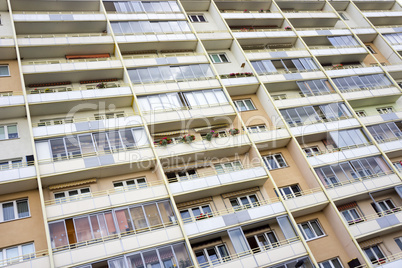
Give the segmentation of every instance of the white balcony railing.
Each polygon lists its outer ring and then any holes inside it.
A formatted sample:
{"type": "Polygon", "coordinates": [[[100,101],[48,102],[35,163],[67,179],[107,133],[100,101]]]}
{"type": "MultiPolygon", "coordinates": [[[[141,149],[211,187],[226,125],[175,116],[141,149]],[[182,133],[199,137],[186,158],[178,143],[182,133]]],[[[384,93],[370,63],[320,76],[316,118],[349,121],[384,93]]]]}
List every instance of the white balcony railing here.
{"type": "Polygon", "coordinates": [[[0,166],[0,182],[6,182],[20,179],[36,177],[36,171],[33,160],[29,162],[24,162],[1,165],[0,166]]]}
{"type": "Polygon", "coordinates": [[[332,118],[319,120],[315,121],[311,121],[300,123],[290,124],[291,132],[295,135],[303,135],[317,133],[322,132],[326,132],[356,126],[360,126],[360,123],[355,119],[351,117],[342,117],[338,118],[332,118]]]}
{"type": "Polygon", "coordinates": [[[305,208],[310,206],[317,205],[328,202],[327,198],[321,189],[322,188],[312,188],[314,189],[309,189],[298,192],[294,194],[289,194],[285,196],[284,195],[284,200],[290,210],[297,210],[305,208]]]}
{"type": "Polygon", "coordinates": [[[257,143],[258,142],[264,142],[268,141],[282,139],[291,137],[290,136],[290,135],[286,128],[277,127],[279,128],[267,129],[266,131],[256,132],[250,132],[250,136],[253,141],[257,143]]]}
{"type": "Polygon", "coordinates": [[[0,267],[6,266],[12,268],[20,268],[33,267],[50,268],[50,263],[48,255],[48,250],[40,250],[42,251],[37,251],[33,253],[19,256],[11,258],[3,259],[0,262],[0,267]]]}

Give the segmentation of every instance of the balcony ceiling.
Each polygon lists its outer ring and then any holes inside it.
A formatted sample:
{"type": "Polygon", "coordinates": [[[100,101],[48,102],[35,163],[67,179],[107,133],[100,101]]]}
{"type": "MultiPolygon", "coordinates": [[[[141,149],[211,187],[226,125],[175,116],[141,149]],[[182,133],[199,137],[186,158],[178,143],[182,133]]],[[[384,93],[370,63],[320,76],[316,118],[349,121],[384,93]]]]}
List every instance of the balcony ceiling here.
{"type": "Polygon", "coordinates": [[[354,107],[360,107],[376,105],[378,106],[385,105],[387,104],[396,102],[401,96],[402,93],[398,94],[389,96],[380,96],[368,98],[353,100],[349,100],[349,103],[354,107]]]}
{"type": "Polygon", "coordinates": [[[355,3],[357,7],[363,11],[364,10],[368,10],[366,11],[373,10],[390,10],[394,4],[396,2],[393,0],[369,0],[371,1],[365,0],[361,0],[359,1],[354,1],[354,5],[355,3]]]}
{"type": "MultiPolygon", "coordinates": [[[[98,167],[89,169],[81,170],[74,172],[44,177],[42,175],[41,179],[42,185],[45,187],[52,185],[70,182],[73,180],[76,181],[84,179],[95,178],[101,178],[120,175],[127,174],[133,174],[137,172],[140,172],[149,170],[153,170],[155,166],[155,160],[147,160],[139,163],[130,163],[117,165],[103,166],[98,167]]],[[[68,161],[65,161],[65,164],[68,165],[68,161]]]]}
{"type": "Polygon", "coordinates": [[[256,84],[252,84],[233,86],[226,86],[230,96],[235,96],[251,94],[255,94],[257,91],[260,85],[257,83],[256,84]]]}
{"type": "Polygon", "coordinates": [[[226,19],[227,24],[230,26],[273,26],[280,27],[282,24],[284,19],[283,18],[273,19],[252,19],[246,18],[248,19],[226,19]]]}
{"type": "Polygon", "coordinates": [[[114,43],[108,44],[90,44],[74,45],[68,44],[62,45],[40,46],[20,46],[20,53],[21,57],[25,60],[30,59],[40,59],[61,58],[65,58],[65,55],[75,55],[98,54],[109,53],[110,55],[114,55],[114,43]]]}
{"type": "Polygon", "coordinates": [[[318,60],[321,64],[334,64],[352,62],[363,62],[363,60],[367,57],[367,53],[364,53],[360,54],[346,54],[328,55],[324,56],[318,55],[316,56],[318,60]]]}
{"type": "Polygon", "coordinates": [[[8,11],[8,9],[7,0],[0,0],[0,11],[4,12],[7,11],[8,11]]]}
{"type": "Polygon", "coordinates": [[[304,207],[297,210],[292,210],[292,215],[295,217],[300,217],[318,212],[324,210],[326,206],[327,206],[329,201],[326,201],[326,202],[319,204],[315,204],[312,206],[308,207],[304,207]]]}
{"type": "Polygon", "coordinates": [[[226,50],[231,48],[233,40],[232,39],[228,39],[210,40],[201,39],[202,43],[204,46],[206,50],[226,50]]]}
{"type": "Polygon", "coordinates": [[[38,189],[38,186],[36,178],[32,179],[28,179],[16,180],[11,182],[5,183],[1,183],[0,186],[0,195],[3,195],[18,192],[22,192],[30,190],[38,189]]]}
{"type": "Polygon", "coordinates": [[[285,147],[289,142],[291,140],[289,136],[288,138],[272,140],[273,141],[269,141],[255,142],[256,144],[257,149],[260,151],[275,149],[285,147]]]}
{"type": "Polygon", "coordinates": [[[17,118],[26,117],[26,110],[24,105],[19,105],[17,106],[10,106],[6,107],[2,106],[1,108],[0,119],[6,119],[17,118]]]}
{"type": "Polygon", "coordinates": [[[291,18],[293,19],[289,19],[293,26],[297,28],[320,27],[318,28],[334,27],[338,20],[338,18],[291,18]]]}
{"type": "Polygon", "coordinates": [[[13,60],[17,58],[15,47],[0,47],[0,60],[13,60]]]}
{"type": "Polygon", "coordinates": [[[292,44],[296,41],[297,37],[273,37],[271,38],[246,38],[238,39],[239,42],[241,46],[249,46],[256,45],[256,44],[265,46],[269,44],[287,44],[291,43],[292,44]]]}
{"type": "Polygon", "coordinates": [[[217,1],[215,2],[219,9],[222,10],[230,10],[245,11],[243,10],[257,11],[261,9],[267,10],[269,9],[271,5],[271,1],[256,1],[250,0],[252,1],[217,1]]]}
{"type": "Polygon", "coordinates": [[[325,1],[299,1],[295,0],[297,1],[281,1],[277,3],[278,5],[282,10],[285,9],[301,11],[320,11],[325,5],[325,1]]]}
{"type": "Polygon", "coordinates": [[[209,9],[210,5],[210,1],[201,1],[203,0],[195,1],[189,1],[183,0],[185,1],[181,1],[181,3],[183,6],[186,12],[207,12],[209,9]]]}
{"type": "Polygon", "coordinates": [[[92,0],[83,1],[79,0],[64,1],[52,0],[34,0],[36,1],[28,0],[11,0],[11,6],[14,11],[39,11],[43,12],[48,11],[100,11],[100,2],[92,0]]]}
{"type": "Polygon", "coordinates": [[[55,21],[35,22],[29,21],[31,22],[15,22],[15,27],[17,35],[42,34],[70,34],[85,33],[101,33],[106,30],[106,21],[55,21]]]}
{"type": "Polygon", "coordinates": [[[401,25],[402,23],[402,17],[395,16],[389,17],[387,17],[383,16],[385,17],[370,17],[369,19],[372,24],[376,26],[380,26],[395,25],[401,25]]]}

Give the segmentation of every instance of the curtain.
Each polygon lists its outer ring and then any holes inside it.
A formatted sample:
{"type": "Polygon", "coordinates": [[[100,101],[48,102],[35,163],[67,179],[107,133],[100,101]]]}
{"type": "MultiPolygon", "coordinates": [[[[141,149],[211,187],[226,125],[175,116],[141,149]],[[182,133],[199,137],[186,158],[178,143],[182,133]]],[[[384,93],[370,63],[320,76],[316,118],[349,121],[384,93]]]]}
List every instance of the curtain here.
{"type": "Polygon", "coordinates": [[[17,204],[18,217],[20,218],[27,217],[29,216],[29,212],[28,201],[26,200],[21,200],[16,202],[17,204]]]}
{"type": "Polygon", "coordinates": [[[14,209],[13,202],[9,202],[11,203],[3,203],[3,219],[4,221],[11,220],[15,219],[14,209]]]}

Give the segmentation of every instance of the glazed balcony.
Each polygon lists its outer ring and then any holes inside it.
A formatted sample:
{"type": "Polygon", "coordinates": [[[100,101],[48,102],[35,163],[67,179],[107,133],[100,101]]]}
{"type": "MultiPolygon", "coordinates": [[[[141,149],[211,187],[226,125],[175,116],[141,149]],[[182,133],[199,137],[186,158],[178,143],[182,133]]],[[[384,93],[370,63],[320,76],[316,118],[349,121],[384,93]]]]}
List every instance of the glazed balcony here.
{"type": "Polygon", "coordinates": [[[382,71],[381,67],[376,66],[372,66],[368,67],[363,64],[357,65],[347,65],[338,64],[328,67],[324,67],[324,68],[329,76],[334,77],[350,76],[355,75],[364,75],[369,74],[382,73],[382,71]]]}
{"type": "Polygon", "coordinates": [[[391,138],[382,140],[378,140],[379,145],[381,149],[385,152],[390,152],[395,151],[402,150],[402,137],[394,137],[396,138],[391,138]]]}
{"type": "Polygon", "coordinates": [[[312,94],[307,95],[302,93],[300,90],[299,92],[288,97],[288,94],[286,94],[286,98],[282,99],[282,98],[275,100],[275,104],[279,109],[283,108],[287,108],[300,106],[315,105],[332,102],[338,102],[342,100],[341,96],[334,91],[328,92],[319,92],[312,94]]]}
{"type": "Polygon", "coordinates": [[[208,59],[206,55],[202,53],[188,52],[184,52],[180,53],[152,53],[148,54],[128,55],[123,56],[124,61],[127,68],[143,67],[163,65],[174,64],[197,64],[208,63],[208,59]]]}
{"type": "Polygon", "coordinates": [[[358,195],[372,191],[390,187],[402,183],[398,176],[391,171],[388,171],[369,176],[353,179],[355,180],[346,180],[333,184],[326,186],[328,194],[331,198],[335,200],[349,197],[358,195]]]}
{"type": "Polygon", "coordinates": [[[95,12],[84,11],[82,12],[13,12],[13,20],[16,22],[40,22],[49,21],[53,22],[60,21],[105,21],[106,19],[103,13],[95,12]]]}
{"type": "Polygon", "coordinates": [[[124,115],[121,113],[119,117],[113,118],[108,118],[108,119],[96,117],[74,118],[66,118],[58,120],[49,121],[43,122],[33,123],[33,136],[37,138],[49,136],[60,135],[72,134],[77,132],[94,130],[113,129],[117,129],[126,127],[137,126],[141,125],[141,119],[138,114],[130,113],[124,113],[124,115]]]}
{"type": "Polygon", "coordinates": [[[61,267],[74,265],[85,262],[113,257],[117,253],[139,250],[146,247],[149,247],[155,244],[167,243],[176,240],[183,239],[182,233],[176,222],[170,222],[137,230],[133,230],[128,232],[114,234],[100,238],[81,242],[53,249],[53,256],[56,267],[61,267]]]}
{"type": "Polygon", "coordinates": [[[2,259],[0,262],[0,266],[5,266],[13,268],[37,267],[46,268],[50,268],[50,262],[48,254],[48,250],[40,250],[42,251],[37,251],[33,253],[15,257],[14,258],[2,259]]]}
{"type": "Polygon", "coordinates": [[[313,166],[317,166],[340,162],[355,158],[363,157],[380,153],[374,144],[373,146],[372,143],[367,143],[365,144],[359,144],[352,146],[345,147],[339,148],[335,148],[331,150],[322,151],[307,156],[309,163],[313,166]]]}
{"type": "Polygon", "coordinates": [[[355,220],[348,222],[350,232],[357,238],[362,238],[365,236],[375,234],[380,235],[380,233],[388,231],[393,228],[399,228],[402,224],[402,207],[398,207],[393,209],[369,215],[364,216],[355,220]]]}
{"type": "Polygon", "coordinates": [[[213,195],[218,195],[226,192],[244,189],[244,187],[262,186],[266,180],[268,175],[263,166],[256,164],[254,165],[245,165],[231,169],[224,170],[217,172],[215,169],[207,172],[197,172],[196,174],[189,177],[185,177],[178,179],[169,179],[169,187],[173,195],[180,201],[189,199],[200,198],[213,195]]]}
{"type": "Polygon", "coordinates": [[[366,116],[360,117],[359,118],[362,122],[362,123],[366,125],[370,125],[382,123],[385,121],[392,120],[402,119],[402,108],[396,105],[394,106],[393,107],[393,112],[390,113],[380,114],[377,112],[372,112],[370,111],[366,113],[366,116]]]}
{"type": "Polygon", "coordinates": [[[325,76],[323,72],[319,70],[298,70],[295,68],[290,68],[292,69],[284,70],[279,70],[276,72],[259,74],[260,78],[263,83],[284,82],[291,80],[308,80],[321,79],[325,78],[325,76]]]}
{"type": "Polygon", "coordinates": [[[346,91],[342,90],[342,94],[345,99],[349,101],[353,101],[353,105],[361,106],[358,104],[361,103],[367,105],[367,99],[371,99],[371,103],[378,104],[382,102],[377,98],[386,98],[388,102],[392,102],[396,101],[400,97],[402,93],[400,89],[396,87],[387,85],[389,86],[385,86],[367,87],[361,88],[348,90],[346,91]]]}
{"type": "MultiPolygon", "coordinates": [[[[306,255],[307,253],[302,243],[297,236],[290,239],[280,241],[266,247],[262,250],[258,248],[240,253],[237,253],[223,258],[219,258],[214,262],[213,267],[227,268],[238,267],[248,267],[252,268],[263,267],[284,261],[289,259],[294,258],[300,257],[306,255]]],[[[209,262],[200,265],[202,268],[210,266],[209,262]]]]}
{"type": "Polygon", "coordinates": [[[136,185],[116,188],[68,197],[53,199],[45,201],[47,218],[51,220],[83,213],[87,213],[93,210],[97,210],[106,209],[110,207],[121,206],[128,203],[134,203],[149,199],[160,199],[169,197],[163,181],[157,181],[155,182],[147,182],[137,186],[136,185]]]}
{"type": "Polygon", "coordinates": [[[146,12],[139,12],[135,11],[137,12],[132,13],[114,12],[116,13],[108,12],[108,19],[112,21],[121,21],[142,20],[150,21],[153,20],[161,20],[165,21],[170,20],[184,20],[187,18],[186,17],[181,11],[177,12],[168,11],[152,12],[154,13],[146,12]]]}

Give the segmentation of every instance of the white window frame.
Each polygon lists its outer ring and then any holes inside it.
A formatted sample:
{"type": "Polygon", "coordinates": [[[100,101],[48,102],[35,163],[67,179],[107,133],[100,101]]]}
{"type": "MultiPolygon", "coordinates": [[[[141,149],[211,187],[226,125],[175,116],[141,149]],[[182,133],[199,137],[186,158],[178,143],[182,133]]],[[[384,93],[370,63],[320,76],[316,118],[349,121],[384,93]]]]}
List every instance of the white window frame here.
{"type": "Polygon", "coordinates": [[[196,178],[198,178],[197,170],[192,168],[190,168],[190,169],[182,171],[179,171],[165,172],[165,174],[168,173],[174,173],[177,181],[173,181],[171,182],[168,180],[174,180],[174,178],[167,178],[169,183],[171,183],[179,181],[183,181],[190,180],[196,178]],[[195,174],[189,174],[188,171],[190,170],[195,172],[195,174]],[[185,173],[185,176],[180,176],[179,173],[185,173]]]}
{"type": "Polygon", "coordinates": [[[279,189],[281,196],[285,199],[295,198],[301,196],[301,189],[299,185],[297,184],[293,184],[295,185],[284,186],[286,187],[280,187],[279,189]],[[289,189],[291,192],[291,194],[286,194],[284,191],[284,189],[289,189]],[[292,187],[297,187],[299,191],[297,192],[294,191],[292,187]],[[290,195],[292,196],[289,196],[290,195]]]}
{"type": "Polygon", "coordinates": [[[7,69],[8,74],[6,75],[0,75],[0,77],[7,77],[11,76],[10,73],[9,65],[0,64],[0,69],[2,67],[6,67],[7,69]]]}
{"type": "Polygon", "coordinates": [[[203,15],[205,14],[188,14],[188,17],[191,22],[196,23],[203,23],[208,22],[205,16],[203,15]],[[196,16],[197,20],[195,20],[191,17],[194,16],[196,16]],[[198,18],[202,17],[205,20],[203,21],[198,18]]]}
{"type": "Polygon", "coordinates": [[[218,163],[214,164],[214,167],[216,171],[218,174],[222,174],[236,171],[244,169],[242,164],[241,161],[237,160],[234,161],[222,163],[218,163]],[[221,173],[218,171],[222,170],[225,171],[221,173]],[[220,169],[218,168],[217,170],[217,167],[220,167],[220,169]]]}
{"type": "Polygon", "coordinates": [[[312,146],[308,147],[302,148],[304,152],[307,157],[314,156],[320,153],[321,152],[318,146],[312,146]]]}
{"type": "Polygon", "coordinates": [[[363,110],[358,110],[360,111],[355,111],[355,114],[359,117],[367,117],[367,115],[365,111],[363,110]]]}
{"type": "Polygon", "coordinates": [[[91,190],[89,186],[88,187],[76,188],[58,192],[54,192],[54,198],[56,203],[61,203],[65,202],[78,200],[87,198],[91,197],[91,190]],[[59,194],[64,194],[64,196],[62,197],[57,197],[55,196],[59,194]],[[73,191],[77,191],[77,194],[75,194],[71,195],[71,191],[72,193],[73,191]],[[86,192],[81,192],[84,190],[86,192]],[[87,193],[86,190],[89,190],[87,193]]]}
{"type": "Polygon", "coordinates": [[[0,203],[0,222],[7,222],[15,220],[27,218],[31,217],[30,210],[30,208],[28,198],[24,198],[22,199],[12,200],[0,203]],[[9,203],[13,203],[14,217],[13,219],[5,220],[4,221],[3,206],[4,204],[8,204],[9,203]],[[17,202],[22,202],[20,201],[25,201],[27,202],[28,210],[28,215],[23,217],[19,217],[18,212],[17,206],[17,202]]]}
{"type": "Polygon", "coordinates": [[[343,268],[343,266],[341,262],[337,256],[336,258],[335,258],[325,261],[318,263],[318,264],[320,268],[324,268],[328,266],[324,266],[325,264],[329,264],[331,268],[341,267],[343,268]],[[339,266],[335,266],[333,263],[334,261],[338,262],[339,266]]]}
{"type": "MultiPolygon", "coordinates": [[[[204,256],[204,258],[205,256],[208,264],[209,264],[208,266],[213,266],[222,262],[224,262],[230,260],[229,256],[222,257],[219,251],[218,247],[222,246],[226,248],[226,251],[229,255],[229,251],[225,243],[221,243],[223,244],[216,245],[211,247],[203,248],[199,250],[195,251],[195,255],[198,252],[203,252],[204,256]],[[208,255],[208,250],[213,248],[214,249],[216,254],[218,257],[219,258],[215,260],[211,260],[209,254],[208,255]]],[[[206,266],[205,263],[200,265],[202,267],[207,267],[207,265],[206,266]]]]}
{"type": "Polygon", "coordinates": [[[344,209],[346,210],[341,210],[340,213],[346,222],[350,225],[363,221],[361,214],[357,208],[358,207],[353,207],[355,208],[344,209]],[[353,221],[348,221],[344,215],[344,213],[348,213],[348,214],[352,220],[353,221]],[[355,218],[351,212],[353,210],[354,210],[358,216],[358,218],[355,218]]]}
{"type": "Polygon", "coordinates": [[[379,245],[373,245],[373,246],[366,248],[363,249],[363,250],[368,258],[370,259],[366,252],[366,250],[370,250],[372,254],[373,254],[375,258],[376,256],[376,261],[372,261],[372,263],[379,263],[379,260],[382,259],[385,263],[385,260],[386,259],[380,258],[379,257],[373,249],[375,247],[377,247],[380,252],[384,257],[385,258],[386,256],[383,252],[381,248],[380,249],[379,245]]]}
{"type": "Polygon", "coordinates": [[[377,112],[380,114],[384,114],[393,113],[394,111],[393,107],[383,107],[379,108],[376,108],[377,112]]]}
{"type": "Polygon", "coordinates": [[[318,220],[319,219],[313,219],[315,220],[311,220],[304,222],[298,224],[299,229],[303,235],[306,241],[309,241],[313,240],[326,236],[326,235],[318,220]],[[309,238],[302,227],[303,224],[307,224],[310,230],[314,236],[313,238],[309,238]],[[314,222],[315,222],[323,234],[322,235],[318,235],[315,231],[311,223],[314,222]]]}
{"type": "Polygon", "coordinates": [[[236,210],[249,209],[247,208],[258,207],[259,205],[259,201],[258,197],[256,193],[252,194],[236,197],[228,199],[234,209],[236,210]],[[249,203],[247,204],[243,204],[241,200],[241,198],[247,198],[247,199],[249,203]],[[256,201],[257,199],[256,203],[252,202],[250,196],[255,196],[256,201]],[[233,207],[232,201],[238,201],[236,202],[240,205],[234,206],[233,207]]]}
{"type": "Polygon", "coordinates": [[[269,130],[268,127],[264,124],[262,125],[251,126],[247,127],[247,128],[250,133],[254,133],[265,132],[269,130]]]}
{"type": "Polygon", "coordinates": [[[400,237],[398,237],[394,239],[395,243],[399,246],[400,250],[402,250],[402,236],[400,237]]]}
{"type": "Polygon", "coordinates": [[[221,53],[213,53],[209,54],[209,56],[212,62],[215,63],[230,63],[230,61],[227,55],[225,55],[227,54],[223,52],[221,53]],[[213,56],[217,56],[219,59],[219,61],[215,61],[215,58],[214,60],[213,56]],[[226,61],[222,59],[225,58],[226,60],[226,61]]]}
{"type": "Polygon", "coordinates": [[[33,242],[31,243],[27,243],[10,247],[0,249],[0,266],[4,266],[20,262],[34,258],[35,258],[35,246],[33,242]],[[12,249],[14,248],[17,248],[18,252],[18,257],[15,257],[10,260],[8,259],[10,258],[7,259],[7,250],[12,249]],[[23,255],[22,246],[32,245],[33,249],[33,252],[28,254],[23,255]]]}
{"type": "Polygon", "coordinates": [[[245,99],[241,100],[235,100],[233,101],[238,111],[241,112],[257,110],[256,107],[251,99],[245,99]],[[243,104],[246,109],[247,110],[240,110],[240,105],[239,107],[238,103],[242,102],[243,104]],[[246,105],[246,101],[250,101],[253,107],[253,109],[251,109],[246,105]]]}
{"type": "MultiPolygon", "coordinates": [[[[381,210],[377,212],[379,213],[393,211],[393,210],[399,208],[396,206],[395,205],[391,199],[383,199],[385,200],[377,201],[375,202],[379,205],[377,206],[375,207],[378,209],[379,209],[381,210]],[[383,204],[386,208],[387,206],[387,210],[383,210],[383,209],[380,205],[381,204],[383,204]],[[391,209],[387,202],[389,202],[393,205],[393,209],[392,207],[391,209]]],[[[373,202],[372,204],[375,206],[375,205],[373,202]]]]}
{"type": "Polygon", "coordinates": [[[199,209],[201,214],[207,214],[209,213],[210,217],[212,217],[211,213],[212,213],[211,205],[209,204],[203,204],[205,205],[201,205],[188,208],[180,210],[180,215],[181,217],[181,212],[185,212],[186,211],[190,214],[190,218],[181,218],[186,222],[190,221],[188,220],[194,218],[195,218],[201,215],[195,215],[193,211],[193,209],[199,209]],[[203,207],[205,207],[208,206],[211,212],[206,212],[204,211],[203,207]]]}
{"type": "Polygon", "coordinates": [[[3,139],[0,138],[0,142],[2,140],[14,139],[18,139],[19,137],[18,125],[16,124],[10,124],[8,125],[0,125],[0,128],[3,127],[4,131],[5,138],[3,139]],[[14,137],[10,138],[9,135],[10,134],[8,128],[11,127],[12,127],[15,126],[17,130],[17,137],[14,137]]]}
{"type": "Polygon", "coordinates": [[[263,156],[263,160],[264,159],[268,169],[270,170],[274,170],[282,168],[288,167],[288,165],[281,153],[276,153],[278,154],[266,155],[268,156],[263,156]],[[278,167],[276,168],[272,168],[269,163],[267,158],[269,157],[272,157],[273,161],[274,160],[278,167]],[[281,166],[275,157],[277,157],[275,156],[281,157],[283,162],[285,165],[286,166],[281,166]]]}
{"type": "Polygon", "coordinates": [[[271,95],[271,97],[275,100],[283,100],[287,99],[287,94],[277,94],[275,95],[271,95]]]}
{"type": "Polygon", "coordinates": [[[22,158],[17,158],[15,159],[8,159],[0,160],[0,163],[8,163],[6,164],[0,164],[0,170],[11,169],[19,168],[23,166],[22,162],[22,158]]]}
{"type": "Polygon", "coordinates": [[[74,123],[72,116],[71,118],[59,118],[45,119],[41,119],[39,123],[37,123],[38,126],[42,126],[57,125],[72,123],[74,123]]]}
{"type": "Polygon", "coordinates": [[[137,178],[133,178],[120,181],[114,181],[113,184],[115,190],[121,190],[128,189],[128,190],[144,188],[148,187],[146,177],[141,177],[137,178]],[[123,184],[120,186],[116,186],[116,184],[123,184]],[[143,180],[146,182],[138,182],[143,180]],[[135,183],[130,183],[133,182],[135,183]]]}
{"type": "MultiPolygon", "coordinates": [[[[279,246],[280,245],[275,245],[273,244],[279,242],[279,240],[274,230],[270,230],[272,231],[256,234],[252,236],[255,240],[261,250],[264,250],[279,246]],[[260,235],[264,236],[265,239],[268,244],[269,245],[264,245],[258,240],[258,236],[260,236],[260,235]],[[272,233],[275,238],[277,242],[272,242],[269,237],[268,234],[269,234],[272,233]]],[[[249,236],[245,238],[247,239],[251,237],[251,236],[249,236]]]]}

